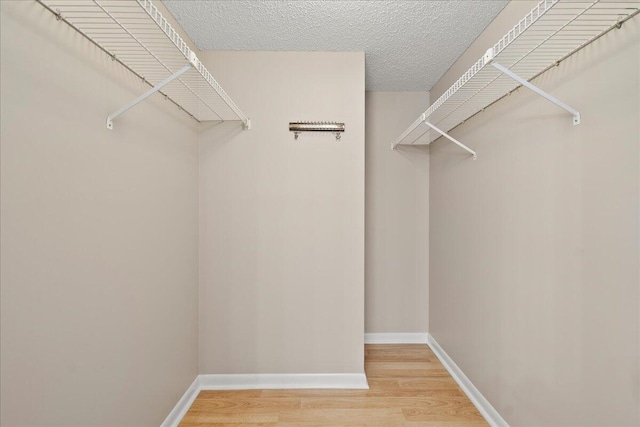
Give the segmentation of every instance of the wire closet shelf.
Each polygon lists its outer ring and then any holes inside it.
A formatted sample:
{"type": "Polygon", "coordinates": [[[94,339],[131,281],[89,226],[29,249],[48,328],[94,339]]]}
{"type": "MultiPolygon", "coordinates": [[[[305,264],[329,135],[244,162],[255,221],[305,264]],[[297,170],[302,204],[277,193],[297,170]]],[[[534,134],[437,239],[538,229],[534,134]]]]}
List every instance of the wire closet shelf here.
{"type": "Polygon", "coordinates": [[[619,28],[624,22],[637,14],[640,8],[640,0],[616,1],[599,0],[586,2],[581,1],[542,0],[464,74],[392,143],[393,150],[399,145],[427,145],[441,136],[447,138],[475,156],[475,152],[450,136],[448,132],[476,114],[522,85],[526,86],[572,114],[574,126],[580,123],[580,116],[578,112],[528,82],[615,27],[619,28]]]}
{"type": "Polygon", "coordinates": [[[150,95],[155,91],[159,91],[197,121],[240,121],[249,129],[250,121],[223,89],[171,25],[150,0],[36,0],[41,4],[100,48],[135,74],[154,89],[112,114],[107,120],[108,128],[110,121],[150,95]]]}

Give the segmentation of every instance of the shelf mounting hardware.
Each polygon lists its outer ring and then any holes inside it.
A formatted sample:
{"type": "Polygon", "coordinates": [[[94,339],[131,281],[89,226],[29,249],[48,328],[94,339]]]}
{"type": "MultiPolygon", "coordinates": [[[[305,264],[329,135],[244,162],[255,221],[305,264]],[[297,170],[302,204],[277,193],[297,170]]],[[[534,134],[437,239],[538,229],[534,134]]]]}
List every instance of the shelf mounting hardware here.
{"type": "Polygon", "coordinates": [[[581,121],[580,112],[573,108],[526,80],[519,76],[511,70],[494,61],[493,48],[491,48],[484,54],[485,61],[490,63],[496,69],[532,91],[565,110],[573,115],[573,125],[579,125],[581,121]]]}
{"type": "Polygon", "coordinates": [[[143,94],[126,105],[117,110],[108,116],[106,120],[107,129],[112,130],[113,128],[113,120],[150,96],[179,77],[193,68],[194,62],[198,60],[193,53],[190,58],[191,62],[178,71],[156,85],[143,94]]]}
{"type": "Polygon", "coordinates": [[[412,132],[421,125],[423,124],[449,140],[468,152],[473,155],[473,160],[477,160],[477,156],[476,152],[465,145],[428,121],[427,118],[426,113],[423,113],[397,140],[391,146],[392,150],[395,150],[400,141],[407,137],[406,136],[412,132]]]}
{"type": "Polygon", "coordinates": [[[426,125],[438,133],[442,136],[446,138],[468,152],[473,155],[473,160],[477,160],[477,156],[476,152],[460,142],[448,134],[432,124],[428,121],[424,119],[424,124],[426,125]]]}
{"type": "Polygon", "coordinates": [[[107,128],[112,131],[113,128],[113,120],[150,96],[161,89],[165,86],[170,83],[181,75],[193,68],[189,63],[188,65],[186,65],[180,70],[163,81],[159,83],[149,90],[140,96],[111,114],[107,117],[106,122],[107,128]]]}

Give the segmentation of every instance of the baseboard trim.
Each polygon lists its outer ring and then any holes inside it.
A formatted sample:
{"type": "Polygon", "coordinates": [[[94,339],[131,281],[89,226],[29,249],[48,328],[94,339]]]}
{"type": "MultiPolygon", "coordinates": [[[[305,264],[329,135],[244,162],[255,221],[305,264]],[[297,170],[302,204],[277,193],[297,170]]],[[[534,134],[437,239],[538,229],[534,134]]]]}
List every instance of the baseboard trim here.
{"type": "Polygon", "coordinates": [[[177,427],[198,395],[200,390],[199,381],[199,377],[196,377],[193,382],[160,426],[161,427],[177,427]]]}
{"type": "Polygon", "coordinates": [[[469,398],[486,420],[492,427],[510,427],[507,423],[473,384],[431,335],[429,333],[427,342],[429,346],[450,374],[469,398]]]}
{"type": "MultiPolygon", "coordinates": [[[[369,389],[366,374],[234,374],[219,374],[199,375],[190,386],[164,421],[160,427],[177,427],[182,419],[201,390],[275,389],[369,389]]],[[[365,335],[365,344],[376,344],[427,343],[436,356],[483,416],[492,427],[510,427],[507,423],[473,384],[431,335],[427,333],[373,333],[365,335]]]]}
{"type": "Polygon", "coordinates": [[[177,427],[201,390],[232,390],[255,389],[369,389],[365,373],[356,373],[354,374],[219,374],[199,375],[194,381],[164,421],[160,427],[177,427]]]}
{"type": "Polygon", "coordinates": [[[365,333],[364,340],[365,344],[427,344],[428,337],[429,333],[423,332],[425,333],[365,333]]]}
{"type": "Polygon", "coordinates": [[[359,374],[247,374],[225,375],[200,375],[200,390],[227,390],[250,389],[362,389],[369,389],[365,373],[359,374]]]}

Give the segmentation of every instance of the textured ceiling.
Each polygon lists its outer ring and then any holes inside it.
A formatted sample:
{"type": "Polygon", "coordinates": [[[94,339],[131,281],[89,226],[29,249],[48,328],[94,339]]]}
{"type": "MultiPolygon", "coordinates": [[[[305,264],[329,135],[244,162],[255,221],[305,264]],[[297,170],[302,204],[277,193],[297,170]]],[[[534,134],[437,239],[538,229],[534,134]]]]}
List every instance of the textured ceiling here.
{"type": "Polygon", "coordinates": [[[502,9],[509,0],[417,1],[228,1],[206,0],[163,0],[166,6],[201,50],[317,51],[364,51],[366,55],[366,90],[412,91],[429,90],[502,9]]]}

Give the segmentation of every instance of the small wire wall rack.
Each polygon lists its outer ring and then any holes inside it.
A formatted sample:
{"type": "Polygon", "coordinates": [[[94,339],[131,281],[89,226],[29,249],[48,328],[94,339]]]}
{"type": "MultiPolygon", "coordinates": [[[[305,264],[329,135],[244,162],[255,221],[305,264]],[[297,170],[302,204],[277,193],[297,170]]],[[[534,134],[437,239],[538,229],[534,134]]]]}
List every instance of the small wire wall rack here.
{"type": "Polygon", "coordinates": [[[316,122],[309,121],[305,122],[289,122],[289,131],[294,132],[294,138],[297,140],[301,132],[329,132],[334,134],[337,142],[341,139],[341,135],[345,130],[345,124],[337,122],[316,122]]]}
{"type": "Polygon", "coordinates": [[[197,121],[241,121],[247,130],[250,126],[250,119],[243,113],[150,0],[35,0],[93,43],[144,81],[151,87],[147,92],[111,114],[107,118],[107,128],[112,129],[114,119],[156,92],[160,92],[197,121]]]}
{"type": "Polygon", "coordinates": [[[442,135],[476,157],[476,152],[449,135],[449,131],[521,86],[525,86],[570,113],[574,125],[578,125],[581,120],[579,112],[534,85],[530,81],[614,28],[620,28],[625,21],[638,14],[640,7],[640,0],[618,1],[578,1],[542,0],[464,74],[392,143],[392,150],[399,145],[427,145],[442,135]]]}

